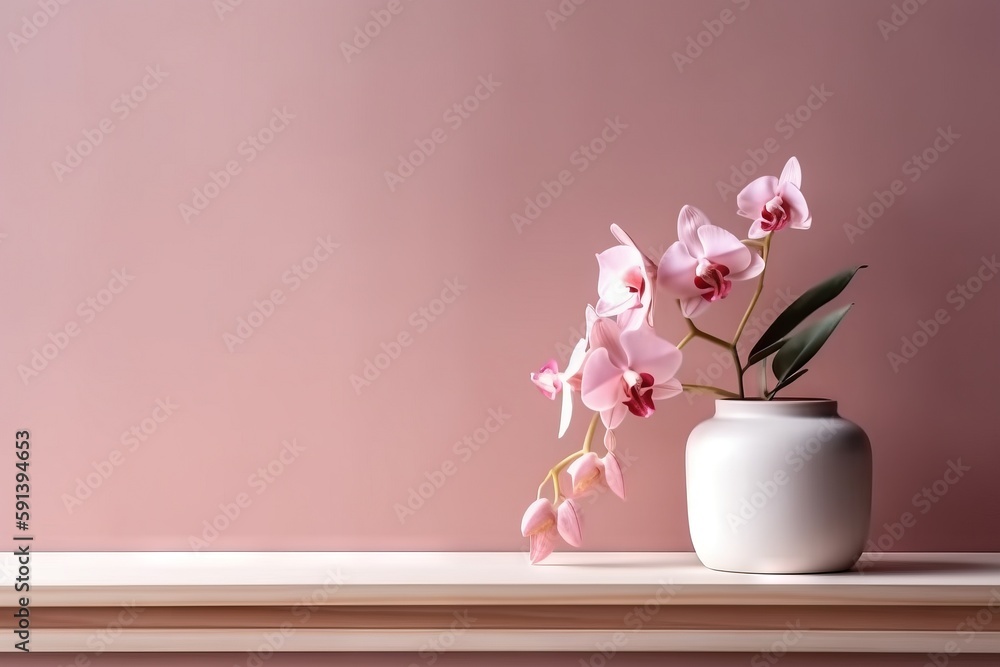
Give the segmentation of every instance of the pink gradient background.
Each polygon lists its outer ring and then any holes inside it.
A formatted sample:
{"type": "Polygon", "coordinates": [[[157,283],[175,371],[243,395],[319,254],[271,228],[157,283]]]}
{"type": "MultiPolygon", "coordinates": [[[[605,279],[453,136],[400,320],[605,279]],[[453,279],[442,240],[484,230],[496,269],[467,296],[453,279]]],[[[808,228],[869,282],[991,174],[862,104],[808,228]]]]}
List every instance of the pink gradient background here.
{"type": "MultiPolygon", "coordinates": [[[[566,344],[596,296],[596,253],[614,243],[607,224],[621,222],[644,247],[665,248],[675,237],[676,211],[689,202],[741,235],[748,226],[715,185],[770,136],[781,146],[754,175],[779,172],[787,156],[798,155],[815,222],[811,231],[780,234],[762,303],[768,306],[781,288],[802,289],[849,263],[871,263],[845,296],[858,304],[795,392],[833,397],[872,437],[875,460],[874,539],[958,458],[973,469],[890,548],[900,550],[1000,550],[996,389],[999,280],[956,312],[945,296],[1000,247],[995,219],[997,124],[1000,4],[971,1],[927,4],[886,41],[875,24],[893,11],[890,2],[753,2],[589,2],[553,31],[545,15],[557,2],[411,1],[349,64],[339,47],[383,2],[248,1],[220,19],[208,1],[69,3],[19,51],[2,53],[2,197],[0,370],[4,429],[33,431],[34,523],[39,549],[185,549],[223,504],[247,491],[253,502],[210,546],[214,549],[520,549],[519,518],[547,467],[575,447],[587,424],[578,418],[564,443],[555,438],[559,406],[540,397],[526,375],[566,344]],[[913,360],[893,372],[886,355],[940,307],[952,318],[913,360]],[[229,353],[222,336],[276,287],[288,298],[248,341],[229,353]],[[206,210],[185,225],[178,207],[232,158],[243,168],[206,210]],[[438,126],[448,139],[393,193],[382,174],[438,126]],[[510,218],[563,168],[576,178],[533,225],[517,231],[510,218]],[[83,328],[39,376],[24,384],[16,369],[71,319],[83,328]],[[180,407],[137,451],[124,450],[118,437],[167,396],[180,407]],[[907,191],[853,244],[843,227],[898,177],[907,191]],[[51,165],[106,116],[116,128],[60,183],[51,165]],[[393,506],[449,459],[458,472],[402,524],[393,506]],[[360,396],[349,379],[404,330],[414,341],[360,396]],[[297,291],[280,279],[323,235],[342,245],[297,291]],[[727,7],[736,19],[681,73],[671,57],[727,7]],[[292,437],[306,450],[259,495],[247,479],[292,437]],[[112,100],[141,82],[146,66],[158,66],[168,77],[123,121],[112,111],[112,100]],[[236,147],[267,123],[275,106],[296,117],[252,163],[236,147]],[[123,266],[135,279],[90,323],[76,309],[123,266]],[[572,152],[598,135],[607,117],[629,125],[582,174],[571,161],[572,152]],[[931,145],[940,126],[961,136],[915,183],[903,172],[904,162],[931,145]],[[117,448],[125,462],[71,513],[64,497],[117,448]],[[467,289],[421,333],[409,317],[457,277],[467,289]],[[455,130],[442,115],[490,75],[501,85],[455,130]],[[511,418],[466,462],[452,445],[484,424],[491,407],[511,418]],[[775,123],[806,101],[813,85],[833,94],[790,138],[775,123]]],[[[629,502],[599,502],[588,512],[588,549],[689,550],[682,469],[686,433],[713,410],[710,399],[668,401],[650,421],[626,423],[619,438],[638,463],[628,472],[629,502]]],[[[744,283],[702,322],[711,331],[730,333],[751,291],[744,283]]],[[[683,380],[711,367],[711,348],[690,345],[683,380]]],[[[35,3],[7,2],[0,23],[16,31],[35,3]]],[[[677,340],[684,328],[668,307],[658,321],[660,333],[677,340]]]]}
{"type": "MultiPolygon", "coordinates": [[[[93,1],[69,3],[20,49],[0,48],[1,232],[0,379],[4,431],[32,430],[35,542],[39,550],[186,549],[223,504],[248,491],[253,503],[210,546],[214,549],[522,549],[517,523],[544,470],[576,445],[586,425],[578,419],[565,443],[555,439],[558,406],[539,398],[526,375],[568,341],[597,285],[593,254],[613,244],[606,226],[619,221],[644,246],[663,249],[674,239],[677,210],[691,203],[740,235],[747,227],[714,185],[771,136],[781,147],[754,175],[778,172],[788,155],[798,155],[815,221],[812,231],[780,234],[762,303],[768,306],[781,288],[802,289],[846,264],[870,262],[847,296],[859,303],[795,392],[832,397],[871,434],[875,458],[873,539],[957,458],[973,469],[889,548],[897,550],[1000,550],[996,392],[999,283],[991,282],[958,312],[945,296],[1000,247],[995,215],[1000,4],[984,1],[927,3],[886,41],[876,25],[893,11],[890,0],[838,2],[587,2],[553,31],[545,16],[557,1],[404,0],[403,11],[348,64],[338,47],[385,2],[248,1],[221,19],[207,0],[93,1]],[[531,226],[518,233],[510,219],[598,133],[609,116],[629,126],[531,226]],[[123,266],[136,279],[26,386],[16,371],[99,290],[123,266]],[[349,379],[390,340],[415,329],[409,318],[456,276],[468,289],[359,395],[349,379]],[[248,341],[230,354],[221,337],[276,287],[288,298],[248,341]],[[186,225],[177,208],[232,158],[244,168],[205,211],[186,225]],[[912,361],[893,372],[886,356],[940,307],[952,318],[912,361]],[[382,175],[437,126],[448,139],[393,193],[382,175]],[[342,247],[293,293],[280,278],[323,234],[342,247]],[[864,235],[850,242],[843,226],[899,177],[907,190],[864,235]],[[118,437],[167,396],[181,407],[139,448],[125,453],[118,437]],[[106,116],[116,128],[60,183],[51,165],[106,116]],[[296,119],[250,164],[237,152],[239,143],[265,125],[275,107],[287,107],[296,119]],[[449,459],[458,472],[403,524],[393,507],[449,459]],[[258,496],[247,479],[291,437],[306,450],[258,496]],[[727,7],[736,19],[681,73],[671,58],[727,7]],[[932,144],[939,126],[961,137],[916,183],[903,173],[903,163],[932,144]],[[71,513],[63,498],[117,448],[125,462],[71,513]],[[491,74],[502,85],[456,130],[441,115],[491,74]],[[122,120],[110,105],[157,64],[169,76],[122,120]],[[511,417],[467,462],[452,445],[482,425],[492,407],[511,417]],[[812,85],[834,93],[790,138],[775,123],[806,101],[812,85]]],[[[688,550],[683,472],[683,444],[692,426],[712,413],[709,399],[662,404],[655,418],[623,428],[620,442],[639,462],[628,472],[629,503],[605,501],[588,510],[588,549],[688,550]]],[[[750,291],[744,284],[703,323],[713,332],[730,332],[750,291]]],[[[744,664],[747,657],[628,657],[615,664],[744,664]]],[[[0,5],[0,26],[15,32],[38,5],[22,0],[0,5]]],[[[711,368],[710,350],[691,345],[683,378],[711,368]]],[[[841,664],[840,659],[789,656],[783,666],[841,664]]],[[[407,656],[343,658],[348,663],[406,664],[407,656]]],[[[919,665],[921,656],[871,658],[871,664],[919,665]]],[[[678,339],[683,323],[661,315],[660,333],[678,339]]],[[[275,657],[272,664],[320,664],[335,658],[275,657]]],[[[444,656],[442,663],[490,664],[499,658],[444,656]]],[[[545,664],[579,664],[570,655],[544,658],[545,664]]],[[[101,664],[131,664],[135,657],[104,657],[101,664]]],[[[987,664],[990,659],[968,656],[955,664],[987,664]]],[[[217,655],[202,664],[230,664],[217,655]]]]}

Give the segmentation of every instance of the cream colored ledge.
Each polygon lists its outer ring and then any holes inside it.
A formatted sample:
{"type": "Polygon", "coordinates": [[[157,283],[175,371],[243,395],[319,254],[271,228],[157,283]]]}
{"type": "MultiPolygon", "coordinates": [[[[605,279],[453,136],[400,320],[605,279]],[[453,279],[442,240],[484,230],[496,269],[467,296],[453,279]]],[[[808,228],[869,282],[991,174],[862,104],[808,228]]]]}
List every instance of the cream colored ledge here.
{"type": "MultiPolygon", "coordinates": [[[[559,553],[541,566],[530,566],[524,553],[394,552],[210,552],[33,553],[30,568],[30,645],[32,652],[145,651],[576,651],[651,651],[1000,653],[1000,554],[868,554],[853,572],[825,575],[750,575],[707,571],[691,553],[559,553]]],[[[18,566],[10,553],[3,560],[3,612],[9,620],[25,594],[13,591],[18,566]]],[[[15,651],[10,634],[1,649],[15,651]]]]}

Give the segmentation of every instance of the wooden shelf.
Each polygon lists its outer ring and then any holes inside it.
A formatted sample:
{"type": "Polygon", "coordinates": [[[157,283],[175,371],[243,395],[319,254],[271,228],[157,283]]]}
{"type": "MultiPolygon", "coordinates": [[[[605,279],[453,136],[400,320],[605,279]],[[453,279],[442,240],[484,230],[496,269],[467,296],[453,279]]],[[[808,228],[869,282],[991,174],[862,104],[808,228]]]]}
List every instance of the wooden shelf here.
{"type": "MultiPolygon", "coordinates": [[[[212,553],[85,552],[32,554],[30,604],[32,651],[89,651],[102,639],[106,651],[506,651],[594,651],[610,642],[616,651],[692,651],[903,652],[1000,653],[1000,554],[878,554],[866,556],[854,571],[827,575],[754,575],[715,572],[702,567],[691,553],[558,553],[543,565],[531,566],[523,553],[393,552],[218,552],[212,553]]],[[[14,557],[3,557],[3,612],[9,618],[19,602],[13,588],[14,557]]],[[[1,649],[14,650],[9,641],[1,649]]]]}

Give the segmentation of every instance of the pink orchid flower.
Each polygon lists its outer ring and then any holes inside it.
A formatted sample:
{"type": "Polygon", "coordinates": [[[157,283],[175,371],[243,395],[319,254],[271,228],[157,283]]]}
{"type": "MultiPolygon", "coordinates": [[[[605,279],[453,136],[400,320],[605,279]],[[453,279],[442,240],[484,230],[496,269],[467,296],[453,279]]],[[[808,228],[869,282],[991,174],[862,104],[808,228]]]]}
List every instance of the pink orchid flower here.
{"type": "Polygon", "coordinates": [[[522,518],[521,531],[523,536],[529,538],[529,556],[532,564],[538,563],[552,553],[560,537],[572,546],[580,546],[582,542],[582,532],[578,508],[572,499],[566,499],[559,504],[558,511],[549,498],[540,498],[530,505],[522,518]]]}
{"type": "Polygon", "coordinates": [[[645,326],[632,330],[622,331],[618,323],[606,318],[599,318],[593,325],[590,336],[591,350],[584,365],[581,392],[583,403],[592,410],[600,412],[602,421],[609,432],[620,424],[628,412],[641,417],[650,417],[655,409],[654,401],[672,397],[682,392],[681,383],[673,377],[681,364],[682,354],[674,345],[656,335],[652,328],[645,326]]]}
{"type": "Polygon", "coordinates": [[[764,267],[762,258],[748,248],[735,236],[726,230],[713,225],[702,211],[692,206],[683,206],[678,217],[678,242],[673,243],[662,256],[658,269],[659,284],[679,297],[684,316],[691,318],[703,312],[710,303],[723,299],[729,294],[733,282],[750,279],[760,274],[764,267]]]}
{"type": "Polygon", "coordinates": [[[587,339],[580,339],[572,352],[565,371],[559,372],[556,360],[551,358],[537,373],[531,373],[530,379],[548,399],[554,400],[557,394],[562,392],[562,404],[558,438],[563,437],[571,421],[573,407],[572,392],[580,390],[581,382],[581,371],[586,355],[587,339]]]}
{"type": "Polygon", "coordinates": [[[619,324],[625,329],[636,329],[645,322],[652,326],[654,288],[656,284],[656,264],[638,248],[630,236],[616,224],[611,224],[611,231],[622,245],[615,246],[597,255],[600,271],[598,285],[599,300],[596,306],[597,315],[603,317],[617,316],[619,324]]]}
{"type": "Polygon", "coordinates": [[[574,494],[580,495],[595,487],[608,488],[624,501],[626,497],[623,475],[619,462],[612,452],[608,452],[603,458],[599,458],[595,452],[588,452],[571,463],[567,470],[572,480],[574,494]]]}
{"type": "Polygon", "coordinates": [[[785,165],[779,177],[765,176],[756,179],[747,185],[737,196],[738,214],[754,220],[748,234],[750,239],[764,238],[768,233],[788,227],[796,229],[809,229],[811,225],[811,217],[806,200],[800,189],[802,178],[801,168],[797,158],[791,157],[785,165]]]}

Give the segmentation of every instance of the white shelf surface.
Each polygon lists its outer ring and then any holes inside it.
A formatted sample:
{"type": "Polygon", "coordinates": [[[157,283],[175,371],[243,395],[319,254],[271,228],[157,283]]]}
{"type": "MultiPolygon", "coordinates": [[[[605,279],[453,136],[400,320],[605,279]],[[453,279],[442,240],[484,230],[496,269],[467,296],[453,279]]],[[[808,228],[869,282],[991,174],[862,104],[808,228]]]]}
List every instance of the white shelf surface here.
{"type": "MultiPolygon", "coordinates": [[[[117,631],[108,651],[255,651],[268,633],[281,632],[281,651],[418,651],[446,643],[450,651],[592,651],[597,643],[612,641],[622,651],[764,651],[777,642],[791,651],[941,652],[953,645],[961,652],[1000,653],[1000,554],[908,553],[866,555],[854,572],[808,575],[754,575],[709,571],[690,553],[620,553],[572,552],[555,554],[542,565],[531,566],[523,552],[42,552],[31,554],[32,651],[84,651],[108,627],[117,631]]],[[[12,554],[3,556],[1,577],[4,613],[19,603],[13,586],[17,565],[12,554]]]]}

